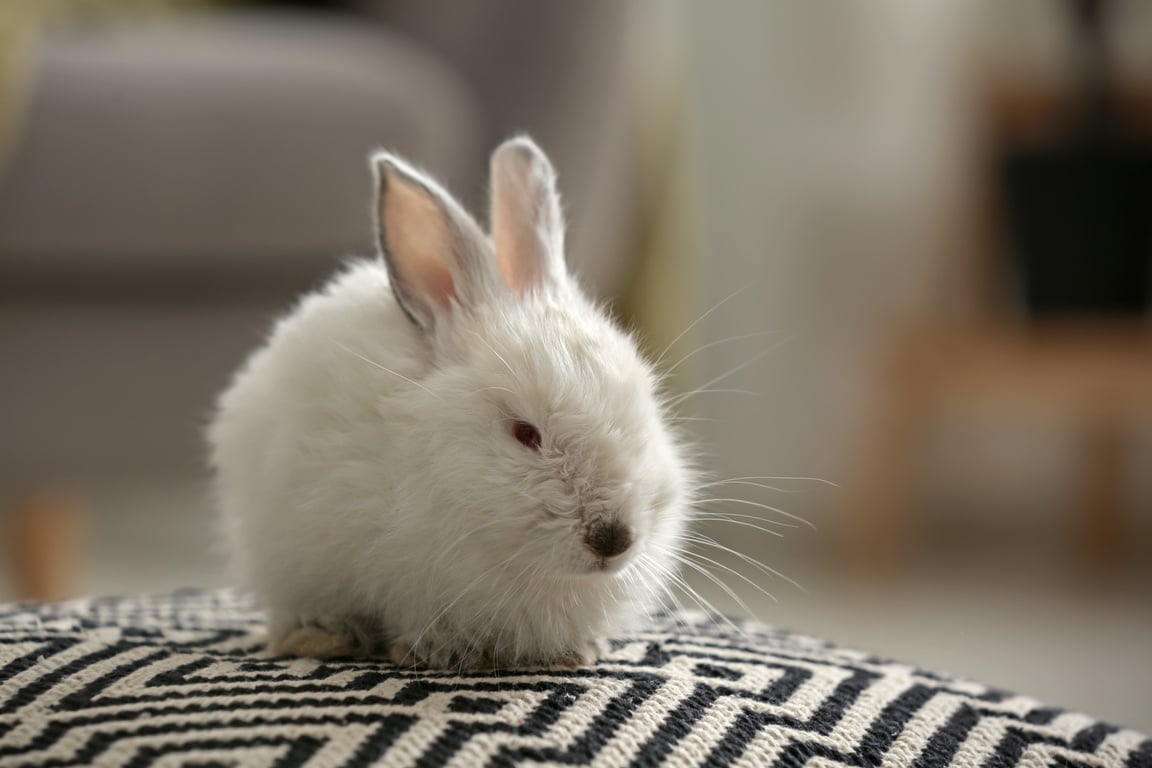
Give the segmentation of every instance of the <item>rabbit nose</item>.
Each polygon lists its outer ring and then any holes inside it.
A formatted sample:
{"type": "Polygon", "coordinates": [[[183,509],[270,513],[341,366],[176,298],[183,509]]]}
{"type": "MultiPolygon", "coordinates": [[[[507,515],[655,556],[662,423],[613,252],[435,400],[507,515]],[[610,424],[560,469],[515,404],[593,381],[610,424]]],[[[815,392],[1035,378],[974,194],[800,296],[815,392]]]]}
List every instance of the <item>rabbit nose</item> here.
{"type": "Polygon", "coordinates": [[[622,554],[633,544],[633,533],[629,527],[621,523],[596,523],[590,527],[585,536],[584,543],[595,554],[604,558],[610,558],[622,554]]]}

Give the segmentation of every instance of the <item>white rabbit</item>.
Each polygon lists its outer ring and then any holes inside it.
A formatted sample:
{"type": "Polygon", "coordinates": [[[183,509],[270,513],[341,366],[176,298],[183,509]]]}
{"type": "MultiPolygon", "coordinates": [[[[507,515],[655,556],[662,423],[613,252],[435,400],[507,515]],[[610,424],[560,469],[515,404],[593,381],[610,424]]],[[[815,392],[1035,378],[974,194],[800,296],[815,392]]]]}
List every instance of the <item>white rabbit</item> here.
{"type": "Polygon", "coordinates": [[[687,517],[690,467],[663,414],[652,370],[629,339],[583,294],[564,268],[562,215],[551,164],[531,140],[517,137],[498,147],[491,159],[491,237],[436,183],[391,153],[374,155],[379,260],[356,262],[279,321],[266,344],[247,361],[222,397],[209,433],[219,506],[237,579],[266,607],[273,652],[317,657],[387,653],[394,659],[438,668],[592,663],[607,636],[654,604],[671,574],[687,517]]]}

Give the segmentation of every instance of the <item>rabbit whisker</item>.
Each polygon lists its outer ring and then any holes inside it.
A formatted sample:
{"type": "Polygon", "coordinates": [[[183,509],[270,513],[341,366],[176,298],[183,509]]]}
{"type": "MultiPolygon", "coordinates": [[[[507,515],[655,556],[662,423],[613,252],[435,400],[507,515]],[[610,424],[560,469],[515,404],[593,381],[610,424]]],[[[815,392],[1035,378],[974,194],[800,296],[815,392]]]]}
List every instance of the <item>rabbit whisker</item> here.
{"type": "Polygon", "coordinates": [[[443,399],[442,397],[424,385],[377,362],[353,350],[342,343],[336,342],[337,346],[372,366],[384,371],[409,383],[423,390],[437,399],[443,399]]]}
{"type": "Polygon", "coordinates": [[[658,367],[663,360],[664,356],[669,352],[676,343],[701,322],[729,301],[750,287],[745,285],[737,289],[716,303],[699,316],[674,338],[657,357],[654,366],[658,367]]]}
{"type": "MultiPolygon", "coordinates": [[[[702,554],[689,550],[685,549],[679,551],[685,556],[696,558],[725,571],[743,580],[763,594],[774,602],[780,602],[777,598],[747,576],[732,568],[702,554]]],[[[749,610],[749,616],[754,615],[749,610]]]]}
{"type": "MultiPolygon", "coordinates": [[[[653,561],[658,573],[662,574],[670,584],[673,584],[682,591],[696,603],[706,615],[724,622],[730,627],[742,635],[746,633],[726,615],[721,612],[686,581],[683,576],[672,570],[659,565],[653,561]]],[[[662,550],[673,557],[680,563],[684,563],[683,559],[668,550],[662,550]]]]}
{"type": "Polygon", "coordinates": [[[468,329],[470,334],[477,338],[482,343],[502,362],[512,377],[515,382],[519,380],[514,370],[503,356],[482,336],[474,330],[468,329]]]}
{"type": "MultiPolygon", "coordinates": [[[[757,480],[778,480],[801,481],[807,481],[820,483],[834,487],[841,487],[836,483],[819,477],[797,476],[740,476],[718,481],[710,484],[718,484],[726,482],[757,480]]],[[[700,488],[709,487],[706,485],[700,486],[700,488]]]]}
{"type": "Polygon", "coordinates": [[[734,394],[750,396],[759,396],[759,392],[750,390],[730,388],[699,388],[683,394],[666,402],[667,407],[676,407],[686,400],[697,395],[704,394],[734,394]]]}
{"type": "Polygon", "coordinates": [[[668,402],[669,407],[675,407],[693,395],[705,392],[713,392],[724,391],[709,389],[712,385],[719,383],[758,362],[777,349],[783,342],[765,350],[761,351],[745,361],[733,367],[721,374],[711,379],[693,391],[671,398],[668,402]]]}
{"type": "Polygon", "coordinates": [[[477,394],[481,392],[492,390],[496,390],[506,392],[510,394],[515,394],[514,390],[507,387],[496,385],[489,385],[476,390],[474,390],[473,394],[477,394]]]}
{"type": "Polygon", "coordinates": [[[720,587],[747,616],[754,615],[752,611],[733,589],[722,579],[703,566],[688,558],[691,553],[686,550],[673,550],[681,564],[693,569],[720,587]]]}
{"type": "MultiPolygon", "coordinates": [[[[765,528],[756,524],[724,516],[720,513],[709,513],[711,514],[694,515],[694,519],[699,520],[725,522],[754,529],[779,538],[783,538],[784,534],[774,530],[765,528]]],[[[763,521],[770,523],[793,528],[799,527],[798,526],[779,523],[772,521],[763,521]]],[[[761,518],[753,518],[759,520],[764,520],[761,518]]]]}
{"type": "MultiPolygon", "coordinates": [[[[482,622],[485,615],[498,615],[500,610],[517,590],[515,588],[520,578],[532,567],[538,567],[538,563],[530,560],[520,572],[509,580],[509,588],[505,590],[502,596],[493,596],[481,606],[473,611],[482,622]],[[495,601],[496,605],[491,607],[495,601]]],[[[485,638],[486,632],[477,632],[460,655],[459,666],[460,673],[463,674],[464,668],[474,648],[478,648],[485,638]]]]}
{"type": "Polygon", "coordinates": [[[745,504],[777,513],[801,523],[815,531],[818,528],[812,522],[802,517],[775,507],[757,502],[744,499],[732,498],[708,498],[706,499],[698,499],[693,502],[696,505],[708,503],[734,503],[745,504]]]}
{"type": "MultiPolygon", "coordinates": [[[[727,337],[706,343],[698,347],[682,357],[675,363],[663,371],[661,375],[662,379],[671,375],[679,366],[699,353],[716,346],[737,341],[767,336],[779,335],[779,332],[773,331],[761,331],[759,332],[749,333],[727,337]]],[[[781,341],[769,348],[769,352],[781,345],[784,341],[781,341]]]]}
{"type": "Polygon", "coordinates": [[[435,624],[443,616],[487,576],[510,563],[517,558],[528,545],[524,544],[510,556],[504,560],[497,563],[485,570],[460,592],[460,594],[437,612],[420,633],[412,644],[411,648],[415,663],[419,642],[435,624]]]}
{"type": "Polygon", "coordinates": [[[674,622],[685,629],[689,626],[682,614],[682,603],[675,593],[673,578],[676,574],[671,569],[663,567],[653,561],[649,557],[645,556],[638,559],[638,563],[644,566],[650,577],[650,582],[660,586],[650,592],[656,597],[662,609],[673,618],[674,622]]]}
{"type": "Polygon", "coordinates": [[[734,479],[713,481],[696,486],[696,490],[702,490],[721,485],[731,484],[751,486],[782,493],[793,494],[801,492],[797,489],[789,489],[739,478],[734,479]]]}
{"type": "Polygon", "coordinates": [[[779,578],[804,593],[808,592],[801,584],[782,573],[745,554],[721,544],[706,536],[700,535],[695,538],[688,538],[690,542],[707,546],[726,552],[739,558],[768,576],[779,578]]]}

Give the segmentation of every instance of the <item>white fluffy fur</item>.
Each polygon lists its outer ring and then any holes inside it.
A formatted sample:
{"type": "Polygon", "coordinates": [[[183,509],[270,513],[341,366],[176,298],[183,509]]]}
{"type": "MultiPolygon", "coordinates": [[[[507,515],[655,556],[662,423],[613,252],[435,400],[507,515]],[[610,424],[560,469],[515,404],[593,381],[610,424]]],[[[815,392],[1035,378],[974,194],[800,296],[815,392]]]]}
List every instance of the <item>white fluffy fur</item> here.
{"type": "Polygon", "coordinates": [[[502,290],[453,309],[427,331],[410,321],[390,290],[388,269],[382,261],[362,261],[349,267],[279,322],[265,345],[248,360],[223,396],[209,433],[221,512],[237,578],[268,608],[271,645],[303,654],[314,646],[284,643],[299,628],[359,638],[362,646],[393,645],[434,666],[590,661],[600,640],[655,599],[673,565],[669,549],[678,543],[687,516],[688,470],[656,400],[654,376],[632,342],[562,273],[527,290],[502,290]],[[582,540],[589,524],[615,518],[636,530],[636,542],[615,567],[600,571],[582,540]],[[523,446],[510,433],[512,418],[536,424],[544,440],[539,454],[523,446]]]}

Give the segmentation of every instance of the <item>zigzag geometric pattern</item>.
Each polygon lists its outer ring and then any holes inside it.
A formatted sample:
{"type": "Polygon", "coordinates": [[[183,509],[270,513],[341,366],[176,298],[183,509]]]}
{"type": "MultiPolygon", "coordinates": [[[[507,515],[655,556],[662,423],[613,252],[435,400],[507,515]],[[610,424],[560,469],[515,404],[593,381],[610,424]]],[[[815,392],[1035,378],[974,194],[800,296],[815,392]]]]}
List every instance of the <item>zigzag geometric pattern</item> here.
{"type": "Polygon", "coordinates": [[[269,656],[263,648],[262,618],[250,605],[227,591],[150,597],[82,600],[54,605],[0,607],[0,766],[38,768],[84,765],[149,766],[505,766],[509,765],[694,766],[888,766],[900,768],[1044,766],[1152,768],[1152,739],[1028,699],[750,623],[739,632],[692,614],[666,618],[642,633],[613,642],[610,654],[594,667],[576,670],[523,670],[487,675],[418,672],[379,661],[325,662],[269,656]]]}

